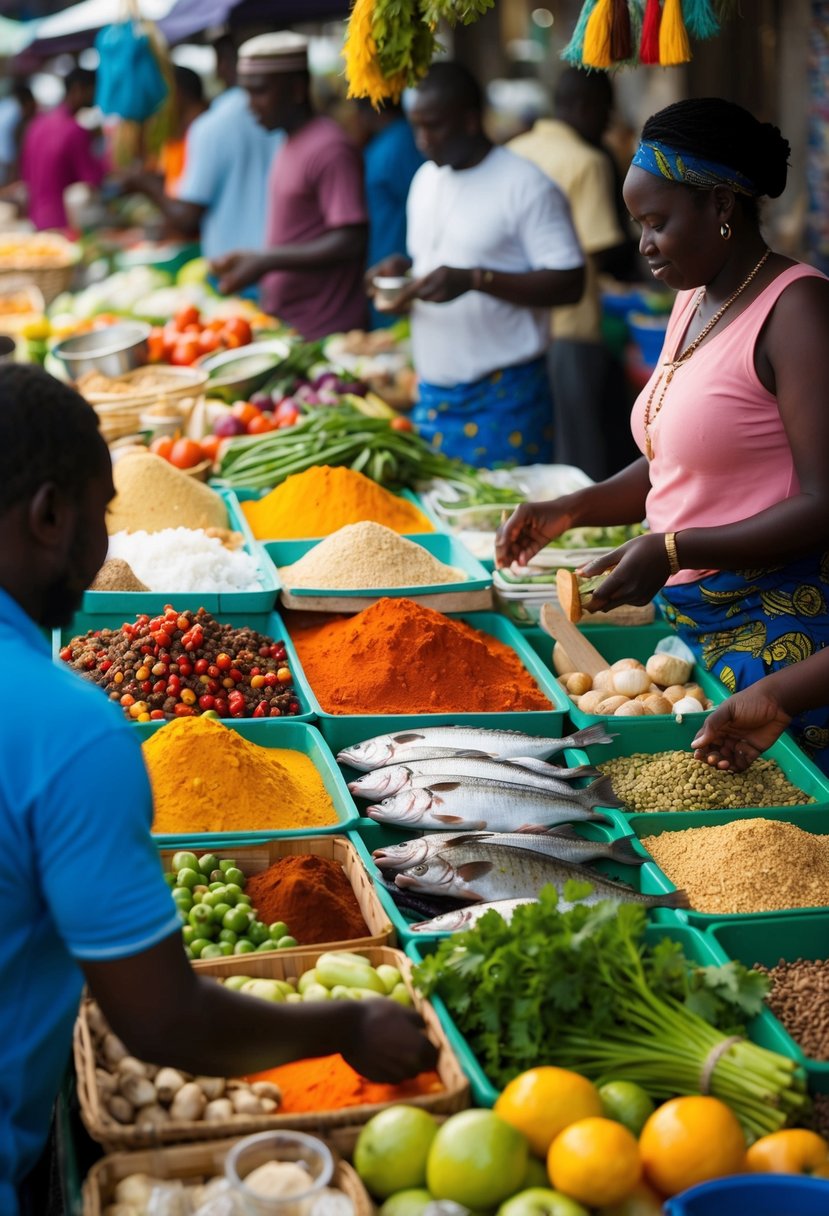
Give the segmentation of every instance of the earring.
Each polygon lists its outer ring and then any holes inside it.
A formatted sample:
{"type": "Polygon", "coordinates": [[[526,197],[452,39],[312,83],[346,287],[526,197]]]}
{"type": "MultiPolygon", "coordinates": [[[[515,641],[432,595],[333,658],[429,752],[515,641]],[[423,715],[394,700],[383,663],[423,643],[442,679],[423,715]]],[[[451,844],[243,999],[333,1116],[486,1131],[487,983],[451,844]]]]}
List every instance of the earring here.
{"type": "Polygon", "coordinates": [[[727,241],[731,239],[732,233],[731,226],[727,222],[723,222],[720,227],[720,234],[723,240],[727,241]]]}

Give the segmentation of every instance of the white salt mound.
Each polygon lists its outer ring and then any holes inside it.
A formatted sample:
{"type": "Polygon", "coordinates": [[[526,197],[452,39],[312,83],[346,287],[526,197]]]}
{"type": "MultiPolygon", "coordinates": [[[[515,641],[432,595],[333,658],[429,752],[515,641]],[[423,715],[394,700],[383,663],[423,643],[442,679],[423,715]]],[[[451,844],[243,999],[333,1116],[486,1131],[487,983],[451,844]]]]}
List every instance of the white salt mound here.
{"type": "Polygon", "coordinates": [[[353,590],[391,589],[454,583],[468,581],[465,572],[440,562],[421,546],[402,537],[392,530],[375,522],[366,521],[344,526],[323,540],[292,565],[279,569],[285,588],[297,588],[353,590]]]}
{"type": "Polygon", "coordinates": [[[256,564],[251,555],[241,549],[232,551],[224,547],[218,538],[207,535],[204,531],[178,527],[150,533],[145,531],[119,532],[110,536],[108,558],[119,558],[127,562],[137,577],[153,592],[234,592],[260,590],[262,586],[256,564]]]}

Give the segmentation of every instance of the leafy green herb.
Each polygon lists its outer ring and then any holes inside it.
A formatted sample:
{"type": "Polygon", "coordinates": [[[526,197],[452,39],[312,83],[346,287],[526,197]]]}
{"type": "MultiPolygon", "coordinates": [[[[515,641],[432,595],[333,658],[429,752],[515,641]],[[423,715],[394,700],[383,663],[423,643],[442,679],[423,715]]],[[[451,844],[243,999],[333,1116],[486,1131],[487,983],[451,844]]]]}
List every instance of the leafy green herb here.
{"type": "MultiPolygon", "coordinates": [[[[730,1035],[743,1033],[744,1020],[759,1010],[766,986],[737,962],[721,967],[698,967],[686,958],[680,945],[668,939],[658,940],[658,925],[646,932],[646,911],[637,905],[605,901],[591,907],[579,903],[561,912],[557,892],[547,886],[536,903],[518,907],[509,925],[495,911],[484,916],[473,928],[444,941],[415,970],[415,981],[424,993],[441,995],[491,1081],[501,1087],[524,1069],[547,1063],[573,1069],[600,1083],[614,1078],[638,1082],[656,1099],[699,1092],[710,1053],[730,1035]]],[[[732,1107],[749,1135],[761,1135],[779,1128],[804,1105],[803,1082],[793,1061],[742,1040],[718,1057],[709,1090],[732,1107]]],[[[563,891],[565,901],[584,897],[585,886],[563,891]]]]}

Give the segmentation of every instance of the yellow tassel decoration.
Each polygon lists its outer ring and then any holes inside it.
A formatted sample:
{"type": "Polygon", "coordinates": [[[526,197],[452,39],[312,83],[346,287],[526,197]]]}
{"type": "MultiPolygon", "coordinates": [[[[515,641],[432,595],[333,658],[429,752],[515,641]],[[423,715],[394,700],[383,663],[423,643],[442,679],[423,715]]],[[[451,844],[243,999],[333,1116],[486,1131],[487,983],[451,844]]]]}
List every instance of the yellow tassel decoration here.
{"type": "Polygon", "coordinates": [[[388,98],[398,101],[407,82],[405,73],[401,72],[391,79],[386,79],[381,71],[377,57],[377,45],[373,34],[374,0],[355,0],[350,16],[342,54],[345,61],[345,71],[348,82],[348,98],[368,97],[376,108],[388,98]]]}
{"type": "Polygon", "coordinates": [[[612,0],[599,0],[590,15],[585,29],[582,62],[586,67],[607,68],[612,65],[611,44],[612,14],[612,0]]]}
{"type": "Polygon", "coordinates": [[[681,0],[664,0],[661,23],[659,31],[659,61],[661,66],[674,66],[690,61],[692,56],[689,38],[682,16],[681,0]]]}

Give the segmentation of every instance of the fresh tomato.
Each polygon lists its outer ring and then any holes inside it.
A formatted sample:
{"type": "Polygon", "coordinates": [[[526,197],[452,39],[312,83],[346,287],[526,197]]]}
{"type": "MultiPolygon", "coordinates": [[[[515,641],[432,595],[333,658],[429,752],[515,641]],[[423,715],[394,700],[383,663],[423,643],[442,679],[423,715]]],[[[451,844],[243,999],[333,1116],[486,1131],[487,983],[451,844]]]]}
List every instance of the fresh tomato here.
{"type": "Polygon", "coordinates": [[[187,335],[183,335],[173,348],[170,358],[170,363],[176,366],[189,366],[193,364],[200,354],[198,338],[187,335]]]}
{"type": "Polygon", "coordinates": [[[182,438],[174,441],[169,457],[170,463],[181,469],[191,468],[202,461],[205,457],[201,446],[197,441],[187,438],[182,438]]]}
{"type": "Polygon", "coordinates": [[[219,448],[223,440],[221,436],[213,434],[205,436],[200,442],[200,445],[205,458],[210,460],[215,463],[218,459],[219,448]]]}
{"type": "Polygon", "coordinates": [[[230,347],[249,344],[252,340],[252,329],[250,323],[242,317],[232,317],[226,320],[222,333],[223,342],[230,347]]]}
{"type": "Polygon", "coordinates": [[[148,339],[149,362],[159,362],[163,360],[165,356],[165,345],[164,332],[161,327],[153,327],[148,339]]]}
{"type": "Polygon", "coordinates": [[[258,414],[247,423],[247,430],[249,434],[263,434],[271,431],[275,429],[274,415],[269,412],[258,413],[258,414]]]}
{"type": "Polygon", "coordinates": [[[409,418],[401,415],[396,417],[391,420],[390,425],[391,429],[401,432],[414,432],[414,426],[409,418]]]}
{"type": "Polygon", "coordinates": [[[206,323],[205,328],[218,334],[224,329],[226,322],[225,318],[221,317],[214,317],[206,323]]]}
{"type": "Polygon", "coordinates": [[[175,316],[175,323],[179,330],[184,330],[186,326],[193,324],[200,325],[200,314],[198,309],[191,305],[182,307],[175,316]]]}
{"type": "Polygon", "coordinates": [[[175,441],[171,436],[158,436],[151,441],[150,448],[151,452],[169,461],[175,441]]]}
{"type": "Polygon", "coordinates": [[[218,332],[205,327],[199,336],[199,348],[201,353],[205,354],[214,352],[220,347],[221,343],[218,332]]]}
{"type": "Polygon", "coordinates": [[[261,416],[261,411],[254,405],[247,401],[239,400],[234,402],[231,408],[232,415],[237,418],[247,427],[251,421],[261,416]]]}
{"type": "Polygon", "coordinates": [[[294,401],[290,398],[285,398],[279,403],[274,412],[274,420],[277,427],[281,428],[294,425],[300,416],[300,412],[294,401]]]}

